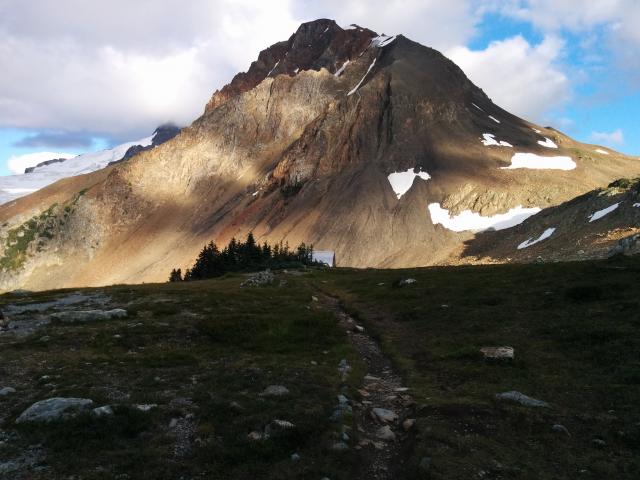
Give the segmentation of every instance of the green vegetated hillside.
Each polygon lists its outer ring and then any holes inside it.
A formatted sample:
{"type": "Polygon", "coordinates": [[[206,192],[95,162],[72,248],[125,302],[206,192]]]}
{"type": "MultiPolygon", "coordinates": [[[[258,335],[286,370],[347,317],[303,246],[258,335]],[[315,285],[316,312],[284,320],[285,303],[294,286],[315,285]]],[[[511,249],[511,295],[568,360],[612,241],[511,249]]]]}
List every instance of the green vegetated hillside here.
{"type": "Polygon", "coordinates": [[[0,308],[12,323],[0,333],[0,389],[10,387],[16,391],[0,396],[0,478],[25,479],[177,479],[181,478],[356,479],[367,456],[354,417],[333,415],[341,393],[346,395],[357,409],[369,409],[361,387],[367,369],[332,312],[322,304],[323,293],[340,298],[344,308],[377,339],[402,375],[413,400],[406,411],[417,421],[407,432],[397,428],[402,457],[396,461],[396,478],[466,479],[474,478],[637,479],[640,473],[640,387],[640,262],[635,258],[584,263],[386,270],[309,269],[302,272],[277,272],[271,285],[240,288],[246,276],[234,274],[208,281],[3,295],[0,308]],[[111,406],[112,413],[98,416],[89,409],[71,418],[47,423],[15,423],[23,411],[35,402],[52,397],[91,398],[94,407],[111,406]],[[73,322],[59,312],[125,308],[127,318],[73,322]],[[548,403],[548,407],[529,407],[496,398],[496,394],[514,390],[548,403]],[[516,351],[514,360],[488,361],[479,352],[484,346],[512,346],[516,351]],[[269,395],[269,387],[286,387],[283,395],[269,395]],[[344,382],[338,367],[346,363],[351,367],[344,382]],[[417,281],[398,287],[398,280],[409,278],[417,281]],[[348,449],[334,448],[341,441],[348,449]]]}

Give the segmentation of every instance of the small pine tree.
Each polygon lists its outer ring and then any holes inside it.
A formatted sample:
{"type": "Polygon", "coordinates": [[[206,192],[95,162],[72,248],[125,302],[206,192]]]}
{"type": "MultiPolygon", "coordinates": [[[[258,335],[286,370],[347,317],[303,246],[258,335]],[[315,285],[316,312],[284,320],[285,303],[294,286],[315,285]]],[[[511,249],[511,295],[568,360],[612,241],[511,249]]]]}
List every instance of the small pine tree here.
{"type": "Polygon", "coordinates": [[[170,275],[169,282],[182,282],[183,280],[182,273],[180,268],[172,270],[170,275]]]}

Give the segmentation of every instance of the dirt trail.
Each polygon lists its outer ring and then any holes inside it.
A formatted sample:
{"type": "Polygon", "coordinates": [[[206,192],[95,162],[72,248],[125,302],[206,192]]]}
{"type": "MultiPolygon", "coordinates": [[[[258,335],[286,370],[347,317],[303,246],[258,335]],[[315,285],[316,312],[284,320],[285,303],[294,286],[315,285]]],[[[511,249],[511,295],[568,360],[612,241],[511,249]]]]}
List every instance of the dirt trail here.
{"type": "Polygon", "coordinates": [[[415,403],[404,386],[400,375],[394,368],[390,360],[385,356],[377,342],[343,310],[339,300],[318,291],[319,299],[322,305],[336,315],[341,325],[347,332],[350,342],[360,354],[369,368],[359,389],[361,402],[353,402],[353,411],[357,429],[355,449],[359,452],[360,466],[357,479],[382,480],[398,478],[403,467],[402,443],[408,434],[404,428],[409,427],[411,408],[415,403]]]}

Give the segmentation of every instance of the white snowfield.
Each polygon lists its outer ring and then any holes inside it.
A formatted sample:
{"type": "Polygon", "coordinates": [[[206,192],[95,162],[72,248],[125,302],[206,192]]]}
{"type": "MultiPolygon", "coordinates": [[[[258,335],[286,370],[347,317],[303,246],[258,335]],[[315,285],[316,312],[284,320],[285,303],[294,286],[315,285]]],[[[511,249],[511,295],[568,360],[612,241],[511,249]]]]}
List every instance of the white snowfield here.
{"type": "Polygon", "coordinates": [[[499,124],[501,123],[500,120],[499,120],[494,117],[490,115],[489,115],[488,119],[489,118],[495,122],[499,124]]]}
{"type": "Polygon", "coordinates": [[[610,155],[608,154],[610,153],[602,149],[596,149],[595,152],[606,155],[610,155]]]}
{"type": "Polygon", "coordinates": [[[568,170],[572,170],[577,167],[576,163],[568,156],[563,156],[547,157],[541,156],[531,153],[516,153],[511,160],[511,165],[507,167],[501,167],[501,169],[547,169],[568,170]]]}
{"type": "Polygon", "coordinates": [[[484,135],[483,133],[483,138],[482,143],[486,146],[493,146],[512,147],[514,146],[505,141],[497,141],[494,134],[485,133],[484,135]]]}
{"type": "Polygon", "coordinates": [[[395,172],[388,175],[388,180],[398,199],[399,199],[412,187],[415,177],[418,177],[425,181],[430,179],[432,177],[426,172],[420,171],[415,174],[414,168],[410,168],[403,172],[395,172]]]}
{"type": "Polygon", "coordinates": [[[396,36],[388,36],[384,34],[377,37],[374,37],[371,42],[371,45],[375,47],[382,48],[388,45],[393,42],[396,38],[396,36]]]}
{"type": "Polygon", "coordinates": [[[473,106],[477,109],[484,112],[484,110],[476,104],[474,103],[472,103],[472,107],[473,106]]]}
{"type": "Polygon", "coordinates": [[[111,149],[79,155],[60,163],[56,163],[36,168],[32,173],[6,176],[0,176],[0,205],[34,192],[63,178],[89,173],[106,167],[110,162],[120,160],[129,148],[136,145],[147,146],[152,145],[153,135],[140,140],[119,145],[111,149]]]}
{"type": "Polygon", "coordinates": [[[483,216],[476,212],[470,210],[466,210],[455,216],[451,216],[448,210],[441,207],[440,203],[430,203],[428,207],[433,225],[440,224],[445,228],[457,232],[470,231],[477,232],[491,229],[496,230],[503,230],[517,225],[541,211],[539,207],[529,208],[518,206],[505,213],[491,216],[483,216]]]}
{"type": "Polygon", "coordinates": [[[360,81],[360,82],[346,95],[349,96],[355,93],[360,87],[374,66],[376,62],[375,58],[368,68],[367,72],[364,75],[360,81]]]}
{"type": "Polygon", "coordinates": [[[556,230],[556,228],[548,228],[536,239],[534,240],[531,238],[525,241],[518,245],[517,249],[524,249],[543,241],[551,237],[556,230]]]}
{"type": "Polygon", "coordinates": [[[542,146],[548,148],[557,149],[558,147],[552,140],[547,137],[546,136],[544,141],[539,140],[537,143],[542,146]]]}
{"type": "Polygon", "coordinates": [[[620,203],[616,203],[604,209],[598,211],[594,213],[588,217],[590,223],[600,219],[612,212],[616,210],[619,207],[620,203]]]}
{"type": "Polygon", "coordinates": [[[268,72],[267,77],[269,77],[272,73],[278,66],[280,62],[280,60],[278,60],[270,71],[268,72]]]}

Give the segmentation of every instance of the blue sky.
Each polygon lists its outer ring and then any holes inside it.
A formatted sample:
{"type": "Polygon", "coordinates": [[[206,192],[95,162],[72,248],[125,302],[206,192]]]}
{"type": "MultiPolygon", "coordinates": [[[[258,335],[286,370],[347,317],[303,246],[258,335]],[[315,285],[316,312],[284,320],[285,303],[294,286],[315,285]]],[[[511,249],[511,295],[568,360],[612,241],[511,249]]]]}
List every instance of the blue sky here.
{"type": "Polygon", "coordinates": [[[260,50],[289,36],[301,22],[323,17],[336,19],[343,27],[353,22],[387,34],[401,33],[419,42],[438,49],[455,61],[494,101],[517,115],[545,126],[550,125],[582,141],[601,144],[632,155],[640,155],[640,134],[637,125],[640,96],[640,2],[633,0],[447,0],[327,0],[321,3],[310,0],[193,0],[185,4],[182,0],[88,2],[78,3],[71,0],[0,0],[0,63],[4,69],[0,79],[0,175],[9,174],[8,159],[21,168],[24,155],[41,152],[77,154],[148,136],[158,125],[171,120],[184,126],[199,116],[212,93],[229,81],[236,72],[245,70],[260,50]]]}

